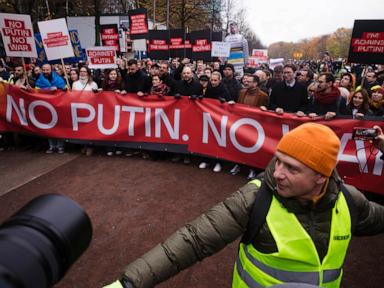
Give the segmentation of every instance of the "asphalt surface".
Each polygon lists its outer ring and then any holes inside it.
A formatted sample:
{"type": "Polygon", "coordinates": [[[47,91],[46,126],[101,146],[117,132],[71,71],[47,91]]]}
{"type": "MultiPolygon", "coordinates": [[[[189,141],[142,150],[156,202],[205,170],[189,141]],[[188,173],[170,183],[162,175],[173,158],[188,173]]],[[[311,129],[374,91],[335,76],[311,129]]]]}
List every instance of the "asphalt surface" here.
{"type": "MultiPolygon", "coordinates": [[[[242,174],[235,176],[228,175],[230,164],[225,165],[226,172],[215,173],[208,169],[202,170],[197,168],[199,160],[195,159],[191,165],[172,163],[168,160],[157,161],[145,160],[138,157],[128,158],[124,156],[107,157],[102,153],[87,157],[77,153],[72,153],[47,155],[42,152],[18,151],[2,151],[0,155],[0,222],[6,219],[29,201],[40,194],[51,193],[60,193],[73,199],[85,209],[92,220],[94,232],[92,242],[88,249],[72,267],[56,287],[100,287],[117,279],[126,265],[150,249],[177,229],[232,193],[246,183],[246,171],[242,174]]],[[[384,235],[371,237],[353,238],[344,269],[344,287],[381,287],[384,279],[384,235]]],[[[234,242],[217,254],[198,263],[157,287],[230,287],[231,283],[233,265],[236,255],[238,242],[234,242]]]]}

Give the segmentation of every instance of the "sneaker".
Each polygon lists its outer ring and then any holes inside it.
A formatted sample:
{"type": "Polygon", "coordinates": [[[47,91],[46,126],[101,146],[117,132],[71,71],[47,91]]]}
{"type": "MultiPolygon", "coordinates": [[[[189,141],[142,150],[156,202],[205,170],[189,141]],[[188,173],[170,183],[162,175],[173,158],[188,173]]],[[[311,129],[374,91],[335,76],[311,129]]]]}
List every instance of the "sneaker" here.
{"type": "Polygon", "coordinates": [[[255,170],[251,169],[250,168],[249,173],[247,177],[248,180],[252,180],[256,178],[256,174],[255,170]]]}
{"type": "Polygon", "coordinates": [[[203,169],[207,168],[208,164],[205,162],[201,162],[199,166],[200,169],[203,169]]]}
{"type": "Polygon", "coordinates": [[[87,147],[86,150],[85,154],[87,155],[85,156],[91,156],[93,153],[93,148],[91,147],[87,147]]]}
{"type": "Polygon", "coordinates": [[[191,163],[191,161],[190,157],[186,156],[185,156],[183,160],[183,163],[187,165],[191,163]]]}
{"type": "Polygon", "coordinates": [[[233,175],[237,175],[240,171],[240,166],[238,164],[234,164],[236,165],[230,170],[230,174],[233,175]]]}
{"type": "Polygon", "coordinates": [[[151,156],[147,153],[142,153],[142,159],[149,159],[150,157],[151,156]]]}
{"type": "Polygon", "coordinates": [[[221,172],[222,168],[221,164],[220,163],[216,163],[213,169],[213,172],[221,172]]]}
{"type": "Polygon", "coordinates": [[[123,152],[120,150],[116,150],[115,153],[117,155],[122,155],[123,152]]]}
{"type": "Polygon", "coordinates": [[[113,152],[110,151],[105,154],[108,156],[113,156],[113,152]]]}
{"type": "Polygon", "coordinates": [[[48,148],[50,149],[46,150],[45,154],[46,152],[46,154],[50,154],[54,153],[54,149],[52,148],[48,148]]]}
{"type": "Polygon", "coordinates": [[[176,155],[172,157],[171,161],[175,163],[180,161],[181,159],[180,155],[176,155]]]}
{"type": "Polygon", "coordinates": [[[58,154],[63,154],[64,152],[64,148],[58,148],[58,154]]]}

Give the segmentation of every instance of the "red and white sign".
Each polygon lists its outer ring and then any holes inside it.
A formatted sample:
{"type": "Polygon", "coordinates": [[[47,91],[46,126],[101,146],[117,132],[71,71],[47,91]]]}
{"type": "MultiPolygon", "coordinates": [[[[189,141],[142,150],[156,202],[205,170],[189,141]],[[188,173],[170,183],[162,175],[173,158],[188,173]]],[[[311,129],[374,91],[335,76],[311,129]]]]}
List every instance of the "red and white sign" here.
{"type": "Polygon", "coordinates": [[[134,15],[130,15],[131,26],[130,27],[130,34],[133,35],[140,34],[144,34],[148,33],[148,26],[146,16],[146,14],[138,14],[134,15]]]}
{"type": "Polygon", "coordinates": [[[351,41],[351,45],[354,53],[384,53],[384,32],[364,32],[362,38],[353,38],[351,41]]]}
{"type": "Polygon", "coordinates": [[[108,47],[91,47],[86,49],[87,58],[89,63],[88,67],[94,69],[100,69],[117,68],[116,57],[116,51],[114,48],[108,47]]]}
{"type": "Polygon", "coordinates": [[[42,40],[47,57],[48,60],[52,60],[65,58],[70,57],[74,57],[74,53],[65,19],[63,18],[51,20],[38,22],[38,24],[42,40]]]}
{"type": "Polygon", "coordinates": [[[149,51],[156,50],[161,50],[165,51],[169,49],[169,45],[167,44],[166,40],[155,39],[150,41],[148,49],[149,51]]]}
{"type": "Polygon", "coordinates": [[[33,28],[31,22],[31,18],[29,15],[15,14],[0,13],[0,22],[1,32],[6,53],[7,56],[14,57],[37,57],[33,28]]]}
{"type": "MultiPolygon", "coordinates": [[[[191,152],[264,169],[273,156],[278,142],[283,135],[295,127],[305,122],[312,121],[307,117],[298,117],[292,114],[277,115],[272,112],[264,112],[256,108],[240,104],[233,105],[223,104],[214,99],[205,99],[201,101],[190,101],[187,96],[177,101],[172,97],[159,98],[151,95],[143,98],[133,94],[122,96],[112,92],[104,91],[96,94],[92,92],[84,91],[32,93],[20,89],[14,85],[0,84],[0,122],[0,131],[20,131],[51,138],[75,139],[113,142],[146,143],[156,143],[162,145],[172,144],[167,147],[168,151],[175,152],[173,144],[184,145],[191,152]]],[[[380,159],[382,153],[367,143],[360,140],[352,140],[353,126],[370,127],[383,124],[379,121],[365,121],[350,119],[335,119],[330,121],[315,121],[330,127],[340,137],[341,145],[338,157],[339,162],[337,168],[344,181],[361,189],[383,194],[384,161],[380,159]]]]}
{"type": "Polygon", "coordinates": [[[120,49],[119,44],[119,35],[118,28],[116,24],[103,24],[105,25],[101,25],[101,34],[100,32],[102,46],[106,46],[114,49],[117,51],[121,50],[120,49]]]}
{"type": "Polygon", "coordinates": [[[179,37],[180,38],[170,38],[170,42],[169,49],[184,49],[185,47],[184,43],[183,42],[183,38],[179,37]]]}
{"type": "Polygon", "coordinates": [[[252,52],[252,58],[254,59],[255,63],[256,64],[263,63],[267,63],[268,61],[268,50],[266,49],[253,49],[252,52]]]}
{"type": "Polygon", "coordinates": [[[195,52],[210,52],[211,50],[211,43],[209,43],[208,39],[197,39],[194,45],[192,45],[192,51],[195,52]]]}

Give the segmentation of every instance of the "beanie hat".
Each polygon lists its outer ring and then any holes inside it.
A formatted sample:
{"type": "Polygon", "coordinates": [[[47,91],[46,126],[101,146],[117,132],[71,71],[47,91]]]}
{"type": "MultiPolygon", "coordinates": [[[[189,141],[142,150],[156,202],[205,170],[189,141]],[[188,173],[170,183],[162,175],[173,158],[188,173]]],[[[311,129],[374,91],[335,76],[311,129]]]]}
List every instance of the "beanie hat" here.
{"type": "Polygon", "coordinates": [[[234,72],[235,72],[234,65],[229,63],[227,63],[223,66],[223,70],[227,68],[229,68],[234,72]]]}
{"type": "Polygon", "coordinates": [[[325,176],[330,177],[334,168],[335,168],[340,145],[340,141],[336,134],[327,126],[315,123],[306,123],[297,127],[283,136],[277,146],[277,150],[301,162],[315,171],[325,176]]]}

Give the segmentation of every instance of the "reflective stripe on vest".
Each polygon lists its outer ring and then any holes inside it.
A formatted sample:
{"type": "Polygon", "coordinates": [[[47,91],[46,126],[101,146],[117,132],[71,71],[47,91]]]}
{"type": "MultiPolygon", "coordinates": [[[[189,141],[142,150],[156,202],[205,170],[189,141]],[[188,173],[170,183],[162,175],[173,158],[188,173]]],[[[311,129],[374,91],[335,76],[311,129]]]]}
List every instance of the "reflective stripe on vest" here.
{"type": "Polygon", "coordinates": [[[240,243],[239,253],[234,274],[232,287],[264,287],[287,282],[296,282],[322,286],[323,287],[339,287],[342,275],[342,267],[350,239],[351,231],[351,221],[348,206],[344,197],[343,193],[339,193],[338,199],[332,211],[332,218],[328,251],[321,264],[315,245],[312,240],[293,213],[288,212],[274,196],[267,217],[267,224],[275,240],[279,251],[271,254],[265,254],[256,250],[252,244],[246,245],[240,243]]]}

